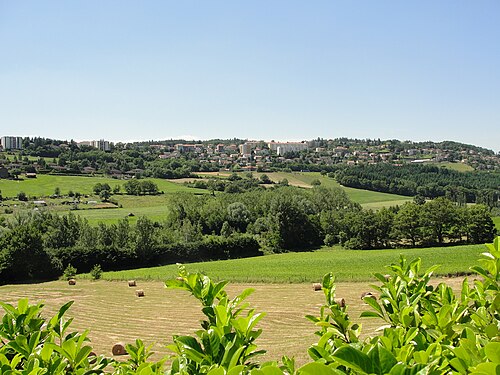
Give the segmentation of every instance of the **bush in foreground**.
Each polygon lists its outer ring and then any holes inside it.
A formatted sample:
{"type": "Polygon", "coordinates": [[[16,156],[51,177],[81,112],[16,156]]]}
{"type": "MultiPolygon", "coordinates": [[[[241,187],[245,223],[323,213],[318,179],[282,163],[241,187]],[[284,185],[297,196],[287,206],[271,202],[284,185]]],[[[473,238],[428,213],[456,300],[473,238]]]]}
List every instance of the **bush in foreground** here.
{"type": "Polygon", "coordinates": [[[87,333],[69,332],[70,321],[63,318],[72,302],[65,304],[54,317],[47,321],[41,318],[42,305],[28,305],[28,300],[21,300],[16,307],[0,302],[5,311],[0,328],[0,374],[97,374],[102,373],[125,374],[202,374],[217,375],[342,374],[500,374],[500,239],[496,238],[479,264],[471,269],[482,277],[471,284],[465,278],[460,295],[456,296],[450,287],[442,283],[435,287],[428,284],[435,267],[420,275],[420,259],[409,262],[402,256],[399,262],[388,267],[390,275],[375,274],[381,285],[373,287],[379,294],[378,300],[368,296],[363,299],[371,307],[371,311],[364,312],[362,316],[380,318],[384,323],[380,335],[360,340],[361,327],[350,319],[344,302],[335,298],[335,280],[332,273],[325,275],[321,286],[327,300],[317,316],[307,316],[317,327],[318,342],[310,347],[308,351],[312,361],[297,369],[292,358],[283,357],[281,362],[260,363],[255,359],[265,351],[258,349],[256,342],[262,331],[255,327],[264,315],[249,308],[244,299],[253,292],[249,288],[231,300],[225,290],[226,282],[215,283],[204,274],[188,274],[183,266],[179,266],[179,277],[166,282],[166,287],[186,290],[201,302],[205,319],[194,336],[174,336],[170,347],[174,355],[157,362],[147,362],[150,353],[141,340],[126,346],[130,359],[121,363],[103,356],[92,356],[87,333]]]}

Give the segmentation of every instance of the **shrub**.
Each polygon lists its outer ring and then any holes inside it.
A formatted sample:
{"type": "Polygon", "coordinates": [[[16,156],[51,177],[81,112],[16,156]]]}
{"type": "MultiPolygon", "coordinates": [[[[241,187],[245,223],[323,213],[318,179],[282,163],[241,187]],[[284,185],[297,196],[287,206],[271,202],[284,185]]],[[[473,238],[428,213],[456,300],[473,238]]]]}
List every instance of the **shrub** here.
{"type": "Polygon", "coordinates": [[[68,280],[75,277],[77,273],[77,269],[70,264],[68,264],[68,265],[65,269],[62,276],[63,279],[68,280]]]}
{"type": "Polygon", "coordinates": [[[101,266],[97,264],[91,269],[90,274],[93,280],[97,280],[101,278],[102,274],[102,270],[101,266]]]}
{"type": "Polygon", "coordinates": [[[25,192],[21,191],[17,194],[17,197],[20,202],[21,201],[27,201],[28,199],[28,198],[25,192]]]}

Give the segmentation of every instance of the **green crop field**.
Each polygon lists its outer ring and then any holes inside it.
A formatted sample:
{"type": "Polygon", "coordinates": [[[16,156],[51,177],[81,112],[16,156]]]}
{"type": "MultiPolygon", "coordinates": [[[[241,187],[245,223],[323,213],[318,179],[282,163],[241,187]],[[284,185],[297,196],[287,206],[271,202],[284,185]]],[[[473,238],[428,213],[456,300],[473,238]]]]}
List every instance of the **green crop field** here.
{"type": "MultiPolygon", "coordinates": [[[[60,188],[62,194],[67,194],[70,190],[74,192],[79,192],[83,194],[92,194],[94,186],[98,183],[108,183],[112,188],[117,185],[121,186],[123,191],[123,186],[126,181],[109,178],[101,177],[69,176],[53,175],[42,175],[38,174],[37,178],[31,179],[26,178],[20,181],[12,180],[0,180],[0,189],[4,197],[11,197],[16,196],[18,192],[23,191],[29,196],[43,197],[52,195],[56,187],[60,188]]],[[[182,191],[194,193],[206,193],[206,190],[192,189],[179,184],[176,184],[168,180],[160,179],[148,179],[157,184],[159,190],[168,193],[180,192],[182,191]]]]}
{"type": "MultiPolygon", "coordinates": [[[[203,272],[217,279],[229,280],[235,282],[296,283],[319,281],[326,272],[333,272],[339,281],[363,281],[370,280],[374,272],[384,272],[384,266],[397,261],[401,253],[409,259],[420,257],[423,263],[423,267],[429,267],[434,264],[440,264],[437,274],[444,274],[462,272],[468,272],[470,266],[476,263],[485,249],[485,245],[466,245],[449,247],[404,249],[382,250],[346,250],[339,247],[327,248],[312,252],[288,253],[241,259],[186,264],[187,269],[191,272],[203,272]]],[[[109,280],[143,279],[148,280],[161,280],[175,276],[178,268],[174,265],[113,272],[104,272],[103,278],[109,280]]]]}

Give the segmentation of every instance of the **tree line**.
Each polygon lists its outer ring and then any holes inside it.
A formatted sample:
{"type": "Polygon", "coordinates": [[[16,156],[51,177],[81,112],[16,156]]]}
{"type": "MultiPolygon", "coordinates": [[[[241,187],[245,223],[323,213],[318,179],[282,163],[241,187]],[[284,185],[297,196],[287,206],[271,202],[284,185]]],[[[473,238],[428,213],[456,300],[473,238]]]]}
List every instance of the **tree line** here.
{"type": "Polygon", "coordinates": [[[482,243],[491,241],[496,231],[488,209],[485,205],[460,206],[442,197],[422,204],[408,203],[400,207],[375,211],[362,209],[360,205],[351,201],[342,189],[327,189],[319,186],[309,190],[277,184],[268,189],[256,189],[241,193],[198,196],[186,193],[173,194],[168,201],[168,213],[162,221],[153,221],[145,217],[139,218],[135,225],[131,225],[126,218],[115,224],[91,226],[86,220],[74,215],[61,216],[42,211],[16,215],[13,220],[0,227],[0,280],[6,280],[55,277],[70,263],[81,271],[88,271],[97,263],[107,270],[173,263],[180,261],[194,261],[233,258],[285,251],[296,251],[326,245],[339,244],[351,249],[366,249],[408,246],[441,245],[451,243],[482,243]]]}
{"type": "Polygon", "coordinates": [[[386,164],[366,164],[339,168],[332,176],[342,185],[357,188],[409,196],[419,195],[428,198],[445,197],[460,204],[471,203],[482,203],[494,208],[500,206],[500,173],[475,171],[476,172],[460,172],[432,165],[408,164],[397,166],[386,164]]]}

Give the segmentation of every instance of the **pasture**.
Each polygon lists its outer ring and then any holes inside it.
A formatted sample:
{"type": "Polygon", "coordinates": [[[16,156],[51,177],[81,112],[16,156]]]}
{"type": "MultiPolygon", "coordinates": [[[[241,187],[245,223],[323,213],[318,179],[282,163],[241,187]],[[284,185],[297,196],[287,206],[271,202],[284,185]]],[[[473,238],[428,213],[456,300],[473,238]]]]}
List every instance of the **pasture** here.
{"type": "MultiPolygon", "coordinates": [[[[481,253],[485,251],[485,245],[465,245],[463,246],[403,249],[383,250],[347,250],[340,247],[326,247],[318,251],[276,254],[257,257],[218,261],[186,264],[188,272],[203,272],[217,280],[227,280],[238,283],[293,283],[318,282],[327,272],[333,272],[338,281],[344,282],[357,281],[370,281],[374,272],[384,273],[386,265],[397,262],[401,253],[409,260],[420,256],[424,269],[436,263],[442,266],[435,273],[442,275],[469,272],[469,267],[477,263],[481,253]]],[[[103,273],[103,279],[110,280],[126,280],[131,279],[154,280],[162,280],[177,276],[177,266],[172,264],[164,266],[103,273]]]]}
{"type": "MultiPolygon", "coordinates": [[[[131,214],[130,222],[134,224],[138,217],[145,216],[153,220],[162,221],[168,211],[168,197],[173,194],[183,192],[194,194],[208,194],[209,190],[190,188],[183,185],[185,179],[179,180],[149,179],[157,184],[159,190],[166,194],[155,196],[130,196],[123,194],[112,195],[112,200],[116,202],[116,206],[111,204],[92,206],[79,203],[78,209],[71,212],[88,220],[90,224],[94,225],[100,222],[111,224],[131,214]]],[[[69,206],[60,205],[62,201],[67,199],[48,198],[53,194],[56,188],[60,189],[62,195],[67,195],[70,191],[79,193],[90,197],[82,200],[94,200],[101,202],[98,197],[93,196],[93,187],[98,183],[107,183],[113,188],[118,185],[123,193],[125,180],[102,177],[87,176],[39,175],[35,179],[11,180],[0,180],[0,190],[5,199],[15,197],[21,190],[31,199],[44,199],[48,204],[49,210],[63,214],[68,214],[71,210],[69,206]]],[[[397,195],[344,187],[340,185],[333,179],[315,172],[273,172],[267,174],[275,183],[286,178],[290,185],[306,188],[312,188],[311,182],[317,178],[323,186],[331,188],[336,187],[341,187],[353,201],[360,203],[366,208],[377,209],[384,207],[402,204],[412,198],[397,195]]],[[[34,208],[32,204],[12,200],[5,202],[16,212],[34,208]]],[[[204,177],[215,176],[226,178],[230,175],[229,171],[216,173],[200,174],[204,177]]],[[[262,173],[254,173],[255,178],[259,178],[262,173]]]]}
{"type": "MultiPolygon", "coordinates": [[[[29,197],[46,197],[54,194],[55,187],[59,187],[62,195],[66,195],[69,191],[78,192],[85,195],[93,194],[93,187],[98,183],[102,184],[107,183],[113,188],[117,185],[121,186],[121,191],[124,191],[123,186],[127,180],[120,180],[106,177],[50,175],[39,174],[36,178],[25,178],[21,180],[0,180],[0,189],[4,197],[14,197],[21,191],[25,192],[29,197]]],[[[180,185],[164,179],[148,179],[157,184],[159,191],[162,191],[166,194],[173,193],[181,191],[195,193],[206,193],[206,190],[193,189],[180,185]]]]}
{"type": "MultiPolygon", "coordinates": [[[[82,331],[89,328],[93,346],[96,353],[111,356],[111,348],[116,342],[131,343],[137,338],[143,339],[146,345],[153,344],[154,360],[168,353],[165,345],[171,343],[173,334],[193,334],[199,327],[199,322],[202,316],[199,303],[185,291],[165,289],[161,281],[138,282],[137,287],[130,288],[125,281],[120,282],[77,280],[76,286],[69,286],[67,282],[57,281],[38,284],[1,286],[0,291],[3,302],[14,303],[21,298],[29,298],[30,303],[44,302],[45,306],[44,316],[53,316],[61,305],[71,300],[75,301],[66,317],[73,317],[72,329],[82,331]],[[143,289],[146,297],[140,298],[135,296],[135,289],[143,289]]],[[[316,327],[304,318],[305,314],[319,315],[319,308],[324,302],[323,292],[314,292],[310,284],[229,284],[227,288],[229,296],[233,297],[247,287],[255,288],[255,292],[247,299],[253,309],[268,313],[258,325],[264,331],[256,342],[260,349],[265,349],[269,352],[258,360],[277,360],[283,355],[294,356],[299,364],[308,361],[307,348],[318,340],[314,333],[316,327]]],[[[375,319],[359,318],[360,312],[369,308],[360,299],[360,293],[371,290],[368,283],[339,283],[337,287],[337,296],[345,298],[349,306],[349,312],[352,319],[362,324],[364,335],[371,334],[384,322],[375,319]]],[[[456,279],[446,279],[453,285],[458,286],[460,281],[456,279]]]]}

